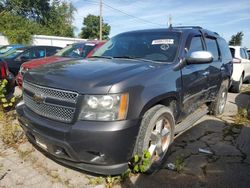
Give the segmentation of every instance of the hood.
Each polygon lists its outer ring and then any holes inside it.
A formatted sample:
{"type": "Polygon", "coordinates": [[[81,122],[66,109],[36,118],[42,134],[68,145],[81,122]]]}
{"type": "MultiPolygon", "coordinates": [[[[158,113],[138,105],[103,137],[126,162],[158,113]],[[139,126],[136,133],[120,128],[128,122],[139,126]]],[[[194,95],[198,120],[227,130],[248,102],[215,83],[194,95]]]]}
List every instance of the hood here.
{"type": "Polygon", "coordinates": [[[53,56],[49,56],[51,57],[48,57],[36,59],[31,60],[23,64],[22,67],[30,69],[38,67],[42,65],[47,64],[54,63],[67,60],[72,59],[68,57],[53,56]]]}
{"type": "Polygon", "coordinates": [[[26,80],[40,85],[47,86],[55,88],[68,90],[72,91],[76,91],[83,94],[87,93],[90,94],[104,94],[108,93],[112,85],[119,82],[137,75],[141,73],[155,68],[148,63],[142,61],[134,60],[110,59],[92,59],[78,60],[72,60],[63,62],[59,62],[54,64],[45,65],[27,72],[24,76],[24,80],[26,80]]]}

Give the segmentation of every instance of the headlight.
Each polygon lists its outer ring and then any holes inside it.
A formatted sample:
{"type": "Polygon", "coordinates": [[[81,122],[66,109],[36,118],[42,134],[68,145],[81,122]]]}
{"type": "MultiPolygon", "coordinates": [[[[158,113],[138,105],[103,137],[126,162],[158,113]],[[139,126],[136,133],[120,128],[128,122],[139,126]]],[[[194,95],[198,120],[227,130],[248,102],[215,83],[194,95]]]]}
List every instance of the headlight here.
{"type": "Polygon", "coordinates": [[[21,75],[25,75],[23,74],[25,73],[30,69],[26,68],[23,68],[25,67],[21,66],[20,71],[21,75]]]}
{"type": "Polygon", "coordinates": [[[108,121],[123,120],[126,118],[128,106],[128,98],[129,100],[128,94],[112,94],[108,95],[85,95],[84,99],[79,117],[79,120],[84,120],[103,121],[108,121]]]}

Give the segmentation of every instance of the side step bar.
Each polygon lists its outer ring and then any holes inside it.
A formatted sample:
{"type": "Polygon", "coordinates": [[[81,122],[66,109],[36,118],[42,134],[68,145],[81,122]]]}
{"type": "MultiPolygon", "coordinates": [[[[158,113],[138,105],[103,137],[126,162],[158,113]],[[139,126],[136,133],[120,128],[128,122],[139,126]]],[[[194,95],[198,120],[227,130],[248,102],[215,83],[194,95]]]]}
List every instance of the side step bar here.
{"type": "Polygon", "coordinates": [[[202,106],[202,107],[198,109],[194,112],[191,114],[181,122],[179,123],[175,126],[175,137],[179,136],[181,134],[188,129],[189,129],[194,126],[194,123],[200,119],[202,117],[208,113],[209,111],[207,106],[202,106]]]}

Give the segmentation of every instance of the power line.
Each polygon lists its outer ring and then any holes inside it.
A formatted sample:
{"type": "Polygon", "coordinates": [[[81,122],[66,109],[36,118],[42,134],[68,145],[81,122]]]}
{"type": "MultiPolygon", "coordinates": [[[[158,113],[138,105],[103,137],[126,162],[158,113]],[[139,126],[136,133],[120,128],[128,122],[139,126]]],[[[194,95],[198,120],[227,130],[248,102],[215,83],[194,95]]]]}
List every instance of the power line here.
{"type": "MultiPolygon", "coordinates": [[[[106,3],[102,2],[103,5],[111,9],[121,13],[134,19],[138,19],[136,20],[149,24],[160,26],[164,26],[164,25],[152,22],[141,18],[127,13],[126,12],[119,9],[115,8],[110,5],[106,3]]],[[[94,3],[100,3],[94,0],[87,0],[94,3]]]]}

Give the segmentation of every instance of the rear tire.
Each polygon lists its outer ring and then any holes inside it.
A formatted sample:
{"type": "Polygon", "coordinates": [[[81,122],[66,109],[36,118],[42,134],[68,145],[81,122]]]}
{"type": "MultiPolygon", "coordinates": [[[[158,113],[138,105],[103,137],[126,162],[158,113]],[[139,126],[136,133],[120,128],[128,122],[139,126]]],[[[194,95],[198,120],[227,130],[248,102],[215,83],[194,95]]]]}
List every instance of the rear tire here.
{"type": "Polygon", "coordinates": [[[211,110],[210,108],[211,114],[212,114],[216,116],[223,114],[225,107],[227,99],[228,89],[229,81],[227,80],[222,83],[216,99],[215,101],[211,103],[211,110]]]}
{"type": "Polygon", "coordinates": [[[169,147],[173,141],[174,137],[174,128],[175,122],[172,110],[166,106],[160,105],[156,105],[147,111],[144,116],[141,123],[140,129],[135,146],[134,153],[140,156],[142,156],[145,151],[149,151],[151,155],[149,167],[146,169],[146,173],[151,173],[158,169],[161,164],[162,164],[164,157],[167,152],[169,147]]]}

